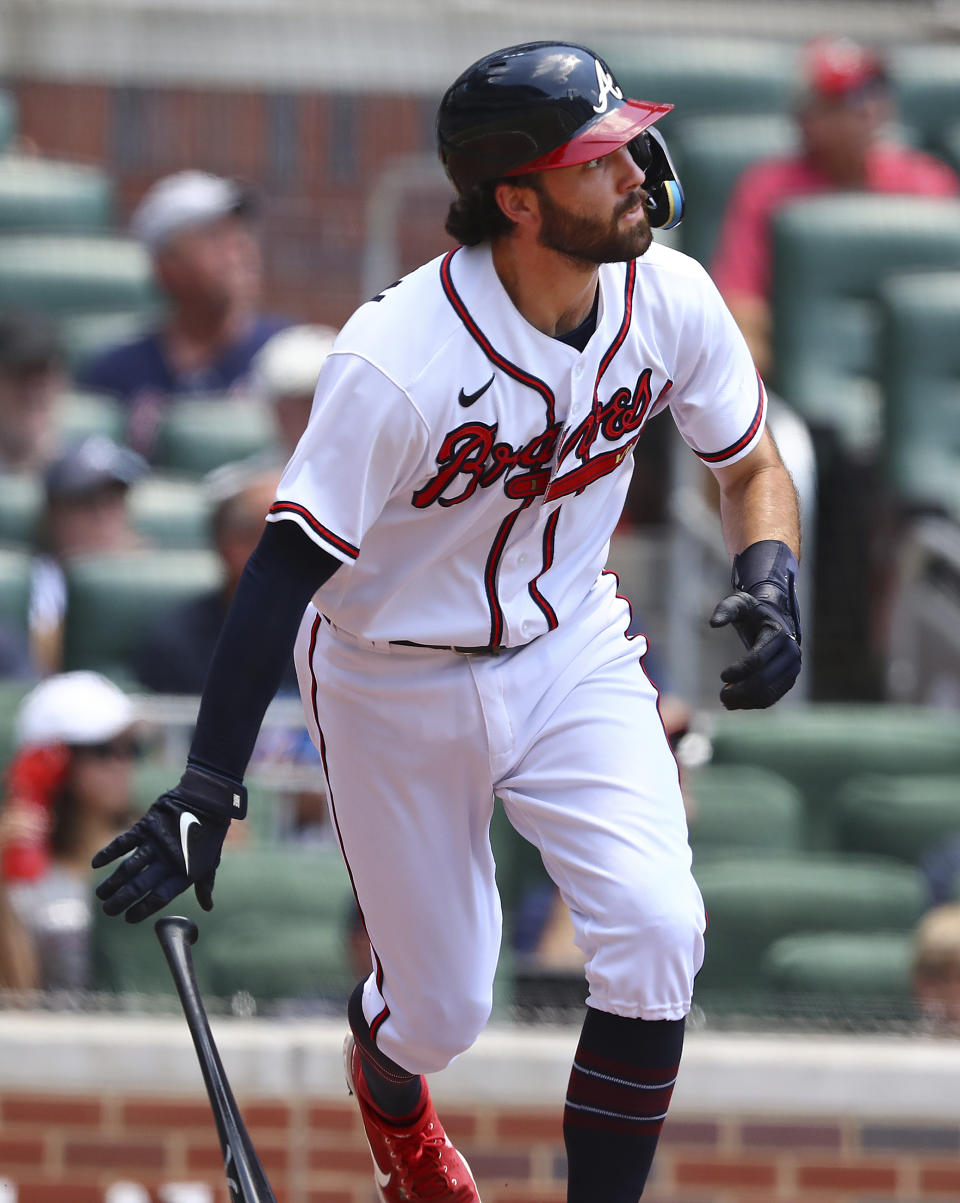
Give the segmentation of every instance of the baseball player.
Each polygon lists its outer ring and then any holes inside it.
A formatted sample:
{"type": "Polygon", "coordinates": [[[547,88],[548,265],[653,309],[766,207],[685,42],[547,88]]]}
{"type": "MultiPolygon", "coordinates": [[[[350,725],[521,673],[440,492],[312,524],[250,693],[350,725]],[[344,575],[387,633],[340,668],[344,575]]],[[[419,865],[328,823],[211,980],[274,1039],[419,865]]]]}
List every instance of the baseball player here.
{"type": "Polygon", "coordinates": [[[440,154],[456,192],[446,226],[459,245],[364,303],[343,329],[320,373],[310,424],[290,461],[232,606],[206,686],[183,779],[95,859],[95,866],[131,854],[98,889],[108,913],[139,922],[192,884],[207,909],[226,829],[247,808],[242,778],[259,725],[293,641],[307,723],[323,763],[334,822],[371,943],[372,971],[350,999],[345,1073],[362,1115],[381,1201],[479,1200],[469,1167],[444,1135],[423,1075],[441,1069],[473,1043],[489,1015],[502,926],[488,831],[495,791],[517,830],[537,846],[569,909],[586,962],[589,1002],[563,1111],[571,1203],[635,1203],[642,1193],[677,1072],[694,977],[703,959],[704,910],[691,868],[678,776],[642,664],[644,637],[627,638],[629,611],[604,563],[631,474],[631,451],[651,417],[668,407],[684,439],[719,481],[725,538],[733,558],[733,590],[710,619],[737,628],[747,651],[722,674],[727,708],[767,707],[791,687],[800,669],[795,491],[764,426],[766,397],[740,333],[700,265],[651,241],[651,227],[679,220],[683,195],[656,123],[672,106],[625,98],[607,65],[585,47],[535,42],[492,53],[469,68],[443,96],[437,123],[440,154]]]}

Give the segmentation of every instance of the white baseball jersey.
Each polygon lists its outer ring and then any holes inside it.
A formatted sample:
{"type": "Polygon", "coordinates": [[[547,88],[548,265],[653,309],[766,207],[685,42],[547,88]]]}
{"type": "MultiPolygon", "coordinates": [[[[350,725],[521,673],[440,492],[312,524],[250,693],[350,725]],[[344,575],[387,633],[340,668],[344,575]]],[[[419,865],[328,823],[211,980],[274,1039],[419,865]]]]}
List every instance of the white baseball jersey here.
{"type": "Polygon", "coordinates": [[[755,447],[764,426],[765,393],[741,334],[701,265],[656,243],[635,262],[601,265],[597,326],[583,353],[535,329],[517,311],[496,275],[489,246],[459,248],[423,266],[360,308],[346,324],[321,371],[310,423],[283,475],[269,520],[295,520],[308,535],[345,565],[318,591],[313,604],[341,629],[371,640],[459,646],[518,646],[570,618],[601,573],[628,488],[633,448],[651,417],[668,406],[685,440],[706,464],[732,463],[755,447]]]}

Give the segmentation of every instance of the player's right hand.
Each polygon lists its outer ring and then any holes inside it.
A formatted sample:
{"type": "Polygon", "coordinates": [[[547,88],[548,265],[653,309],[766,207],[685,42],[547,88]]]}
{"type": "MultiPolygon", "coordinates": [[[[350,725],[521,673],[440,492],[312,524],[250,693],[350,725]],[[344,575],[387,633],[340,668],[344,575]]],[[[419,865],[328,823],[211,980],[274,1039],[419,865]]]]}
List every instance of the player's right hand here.
{"type": "Polygon", "coordinates": [[[246,812],[246,788],[194,766],[188,766],[178,786],[161,796],[138,822],[99,851],[91,862],[98,869],[124,855],[126,859],[95,890],[106,914],[113,916],[125,912],[127,922],[139,922],[153,914],[193,884],[199,904],[207,911],[213,908],[212,891],[223,845],[232,817],[243,818],[246,812]]]}

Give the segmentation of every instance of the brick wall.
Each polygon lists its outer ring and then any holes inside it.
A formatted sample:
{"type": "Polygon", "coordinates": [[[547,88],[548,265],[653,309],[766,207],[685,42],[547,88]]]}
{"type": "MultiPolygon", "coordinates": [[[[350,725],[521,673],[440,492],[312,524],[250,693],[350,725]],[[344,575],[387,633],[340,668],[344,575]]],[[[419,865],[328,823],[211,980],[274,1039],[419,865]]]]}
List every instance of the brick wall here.
{"type": "MultiPolygon", "coordinates": [[[[245,89],[101,84],[22,79],[7,83],[18,102],[21,139],[41,154],[99,165],[114,179],[121,224],[152,181],[178,169],[199,168],[252,182],[262,199],[262,226],[265,266],[265,309],[306,320],[340,324],[365,297],[363,280],[364,248],[369,235],[365,207],[384,170],[401,155],[434,153],[433,121],[437,99],[414,95],[260,91],[245,89]]],[[[437,163],[432,182],[410,193],[403,207],[397,249],[399,270],[406,271],[451,246],[442,222],[452,194],[437,163]]],[[[379,280],[374,290],[392,281],[379,280]]]]}
{"type": "MultiPolygon", "coordinates": [[[[956,1199],[960,1193],[960,1129],[956,1122],[930,1124],[878,1123],[804,1117],[800,1113],[771,1120],[756,1116],[675,1116],[665,1127],[654,1178],[647,1195],[651,1203],[856,1203],[956,1199]]],[[[119,1179],[132,1179],[155,1191],[165,1181],[203,1181],[215,1187],[217,1203],[228,1203],[219,1151],[206,1098],[112,1094],[10,1092],[0,1093],[0,1167],[19,1187],[19,1203],[101,1203],[105,1188],[119,1179]]],[[[369,1156],[353,1104],[303,1098],[289,1104],[272,1099],[245,1098],[244,1117],[280,1203],[373,1203],[369,1156]]],[[[459,1106],[444,1107],[445,1124],[472,1164],[485,1203],[562,1203],[564,1164],[558,1109],[459,1106]]]]}
{"type": "MultiPolygon", "coordinates": [[[[714,1032],[691,1024],[683,1062],[646,1203],[946,1203],[960,1196],[960,1041],[927,1037],[853,1037],[714,1032]]],[[[21,1203],[101,1203],[106,1186],[120,1179],[139,1181],[152,1190],[154,1203],[164,1182],[203,1181],[216,1188],[216,1203],[227,1203],[215,1131],[187,1028],[180,1014],[82,1014],[0,1009],[0,1174],[18,1183],[21,1203]]],[[[342,1018],[235,1019],[215,1014],[211,1023],[224,1065],[280,1203],[374,1203],[371,1168],[357,1113],[342,1084],[342,1018]]],[[[578,1035],[577,1028],[492,1023],[471,1050],[430,1082],[439,1111],[477,1173],[484,1203],[563,1203],[562,1100],[578,1035]]]]}

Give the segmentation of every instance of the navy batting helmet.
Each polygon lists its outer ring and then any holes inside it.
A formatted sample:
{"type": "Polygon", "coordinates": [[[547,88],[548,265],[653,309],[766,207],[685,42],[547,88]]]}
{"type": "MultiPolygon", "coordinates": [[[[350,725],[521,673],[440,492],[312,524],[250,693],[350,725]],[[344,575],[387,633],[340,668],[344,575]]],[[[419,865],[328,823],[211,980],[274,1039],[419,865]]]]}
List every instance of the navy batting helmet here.
{"type": "Polygon", "coordinates": [[[650,127],[674,105],[625,98],[607,64],[587,48],[572,43],[532,42],[506,48],[484,57],[461,74],[444,95],[437,116],[438,149],[447,174],[461,194],[484,182],[587,162],[627,146],[645,172],[651,225],[666,228],[678,224],[683,212],[683,193],[662,136],[650,127]]]}

